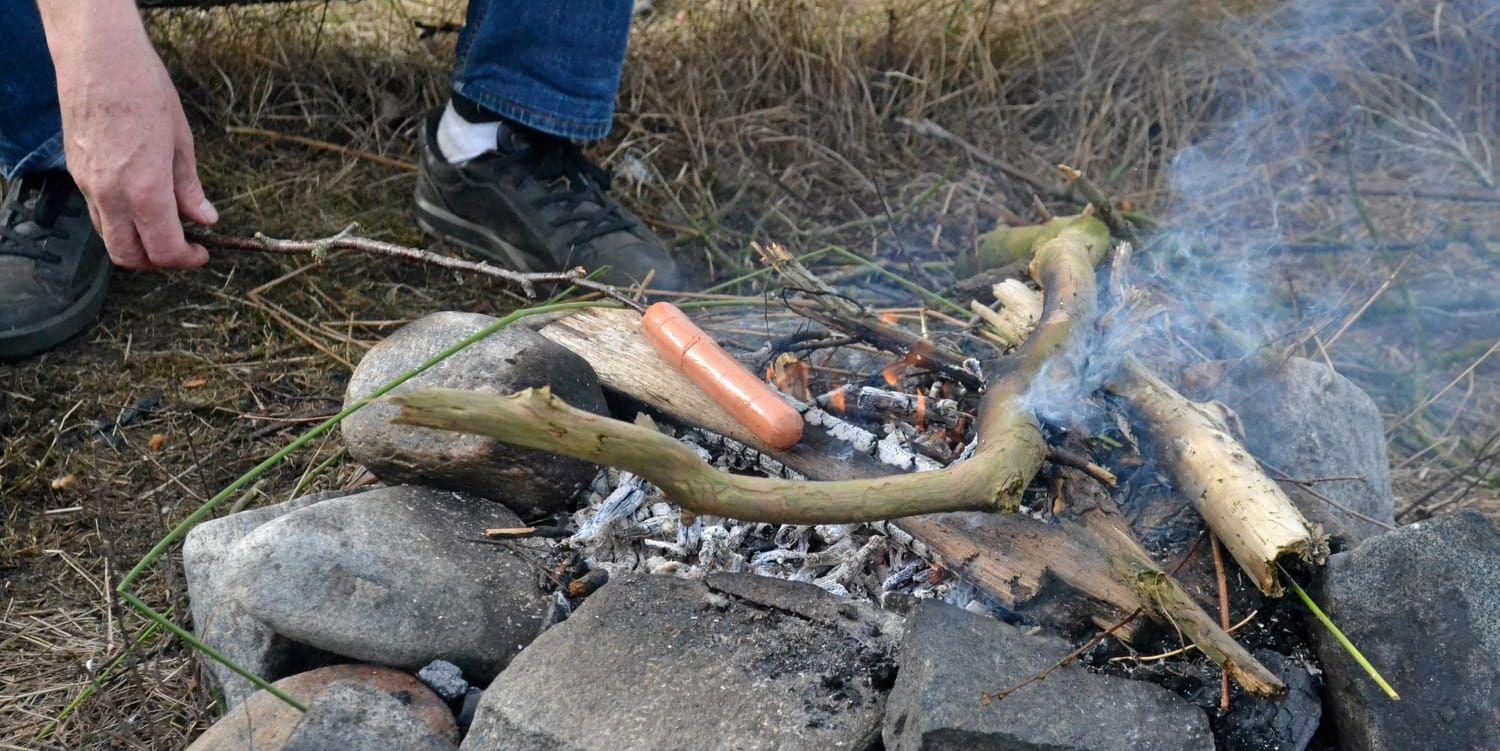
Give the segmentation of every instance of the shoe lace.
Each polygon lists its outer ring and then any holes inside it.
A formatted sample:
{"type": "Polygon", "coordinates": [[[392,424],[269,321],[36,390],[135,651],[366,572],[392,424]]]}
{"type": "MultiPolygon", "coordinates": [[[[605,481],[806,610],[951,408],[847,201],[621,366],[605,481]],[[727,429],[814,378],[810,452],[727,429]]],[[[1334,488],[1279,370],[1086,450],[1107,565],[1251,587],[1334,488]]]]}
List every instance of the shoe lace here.
{"type": "Polygon", "coordinates": [[[540,134],[530,134],[525,145],[501,158],[500,167],[515,165],[524,168],[515,179],[517,185],[527,173],[549,187],[546,195],[533,202],[533,207],[541,211],[555,206],[560,208],[560,214],[549,222],[555,230],[576,224],[566,239],[569,245],[578,246],[614,232],[631,230],[634,224],[621,214],[619,205],[607,196],[612,181],[607,173],[584,156],[578,146],[569,141],[540,134]]]}
{"type": "Polygon", "coordinates": [[[70,233],[52,224],[59,214],[76,215],[79,210],[66,208],[68,193],[66,186],[54,184],[54,180],[44,177],[22,179],[0,214],[0,255],[18,256],[53,265],[62,261],[61,256],[47,250],[44,244],[48,238],[67,239],[70,233]]]}

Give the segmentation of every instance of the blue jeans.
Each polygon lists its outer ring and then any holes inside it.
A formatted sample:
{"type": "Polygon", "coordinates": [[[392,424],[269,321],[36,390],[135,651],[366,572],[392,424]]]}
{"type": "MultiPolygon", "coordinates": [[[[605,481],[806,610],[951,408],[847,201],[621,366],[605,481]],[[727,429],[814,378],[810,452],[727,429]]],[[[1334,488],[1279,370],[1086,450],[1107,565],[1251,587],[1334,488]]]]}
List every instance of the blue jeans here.
{"type": "MultiPolygon", "coordinates": [[[[595,140],[604,137],[610,128],[632,11],[632,0],[469,0],[464,30],[459,34],[451,89],[486,109],[537,130],[573,140],[595,140]]],[[[0,46],[0,174],[8,180],[30,172],[63,167],[61,127],[54,73],[34,0],[0,0],[0,29],[5,29],[0,46]]]]}

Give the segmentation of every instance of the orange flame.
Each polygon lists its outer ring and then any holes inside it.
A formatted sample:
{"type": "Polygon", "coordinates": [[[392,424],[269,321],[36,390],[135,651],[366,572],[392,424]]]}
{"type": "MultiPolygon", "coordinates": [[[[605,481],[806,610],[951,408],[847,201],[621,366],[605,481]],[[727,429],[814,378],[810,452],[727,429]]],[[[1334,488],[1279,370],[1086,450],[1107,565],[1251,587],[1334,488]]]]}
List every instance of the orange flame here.
{"type": "Polygon", "coordinates": [[[846,394],[845,389],[840,388],[832,392],[828,400],[828,407],[837,414],[844,414],[846,410],[846,394]]]}
{"type": "Polygon", "coordinates": [[[904,367],[902,363],[898,362],[884,367],[881,372],[882,377],[886,384],[895,387],[899,382],[900,378],[900,374],[904,367]]]}
{"type": "Polygon", "coordinates": [[[883,312],[878,315],[878,319],[884,323],[890,325],[895,325],[899,319],[895,313],[891,312],[883,312]]]}
{"type": "Polygon", "coordinates": [[[919,432],[925,430],[926,404],[926,400],[924,394],[918,393],[917,396],[915,415],[919,432]]]}

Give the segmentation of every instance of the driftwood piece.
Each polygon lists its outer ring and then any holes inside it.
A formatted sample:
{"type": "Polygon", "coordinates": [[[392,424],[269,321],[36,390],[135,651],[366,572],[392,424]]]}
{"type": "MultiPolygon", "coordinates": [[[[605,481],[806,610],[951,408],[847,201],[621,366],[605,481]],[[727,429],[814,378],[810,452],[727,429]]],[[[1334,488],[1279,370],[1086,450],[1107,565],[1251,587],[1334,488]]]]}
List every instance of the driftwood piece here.
{"type": "Polygon", "coordinates": [[[1286,689],[1279,679],[1252,656],[1169,574],[1156,564],[1135,536],[1108,494],[1078,471],[1063,470],[1064,496],[1067,500],[1066,517],[1071,536],[1088,541],[1087,547],[1103,556],[1107,562],[1106,568],[1118,582],[1130,587],[1141,608],[1173,624],[1207,656],[1221,666],[1227,675],[1251,693],[1262,696],[1277,696],[1286,689]]]}

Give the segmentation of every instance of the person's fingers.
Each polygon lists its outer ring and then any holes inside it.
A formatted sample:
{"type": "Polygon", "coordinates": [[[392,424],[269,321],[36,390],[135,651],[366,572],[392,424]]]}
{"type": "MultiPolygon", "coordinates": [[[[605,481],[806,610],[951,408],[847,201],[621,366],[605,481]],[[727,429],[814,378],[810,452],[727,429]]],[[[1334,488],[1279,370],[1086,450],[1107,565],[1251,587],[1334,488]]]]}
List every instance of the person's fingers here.
{"type": "Polygon", "coordinates": [[[145,249],[150,265],[158,268],[173,269],[195,268],[204,264],[209,258],[203,247],[187,244],[178,214],[175,196],[163,185],[154,190],[133,192],[130,202],[135,228],[145,249]]]}
{"type": "Polygon", "coordinates": [[[193,138],[184,121],[179,127],[173,158],[173,181],[178,213],[183,217],[200,224],[211,225],[218,221],[219,215],[216,209],[207,198],[198,176],[193,138]]]}
{"type": "Polygon", "coordinates": [[[151,268],[145,249],[139,238],[129,213],[122,205],[112,212],[109,207],[94,208],[91,204],[91,212],[94,216],[97,229],[103,239],[110,257],[115,265],[125,269],[142,270],[151,268]]]}

